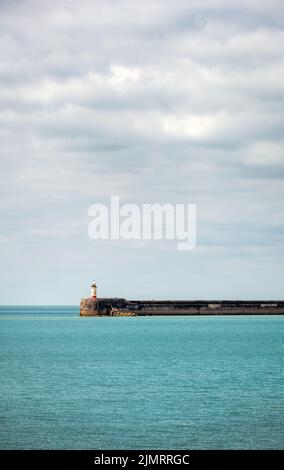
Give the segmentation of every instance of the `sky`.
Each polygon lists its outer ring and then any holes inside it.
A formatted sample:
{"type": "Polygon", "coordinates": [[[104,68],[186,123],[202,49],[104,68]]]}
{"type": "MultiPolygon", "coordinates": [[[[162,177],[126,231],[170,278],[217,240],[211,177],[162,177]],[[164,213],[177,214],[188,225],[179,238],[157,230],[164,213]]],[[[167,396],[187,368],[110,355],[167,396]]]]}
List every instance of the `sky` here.
{"type": "Polygon", "coordinates": [[[268,0],[160,0],[30,1],[0,0],[0,171],[0,304],[61,304],[78,305],[81,298],[89,295],[91,281],[97,280],[98,296],[140,299],[283,299],[284,271],[284,144],[284,28],[284,1],[268,0]],[[170,203],[197,204],[197,245],[193,251],[177,251],[175,242],[168,240],[91,240],[88,236],[89,206],[96,203],[108,204],[111,195],[118,195],[122,203],[170,203]]]}

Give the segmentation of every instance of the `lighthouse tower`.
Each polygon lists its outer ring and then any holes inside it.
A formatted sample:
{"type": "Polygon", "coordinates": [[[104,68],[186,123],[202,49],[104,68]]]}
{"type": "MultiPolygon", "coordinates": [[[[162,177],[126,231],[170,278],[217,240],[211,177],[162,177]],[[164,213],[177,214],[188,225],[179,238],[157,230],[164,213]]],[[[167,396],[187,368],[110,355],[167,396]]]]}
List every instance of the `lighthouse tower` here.
{"type": "Polygon", "coordinates": [[[94,300],[98,299],[97,298],[97,286],[95,282],[93,281],[92,285],[91,286],[91,298],[94,300]]]}

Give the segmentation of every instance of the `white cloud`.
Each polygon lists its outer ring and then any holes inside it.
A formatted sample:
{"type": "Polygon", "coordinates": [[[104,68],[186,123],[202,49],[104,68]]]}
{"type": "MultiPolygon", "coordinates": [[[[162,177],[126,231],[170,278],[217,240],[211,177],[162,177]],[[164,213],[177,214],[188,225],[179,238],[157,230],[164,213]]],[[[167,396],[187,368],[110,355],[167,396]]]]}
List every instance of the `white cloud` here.
{"type": "MultiPolygon", "coordinates": [[[[117,281],[119,290],[137,274],[142,285],[149,286],[148,275],[150,270],[159,277],[164,275],[154,266],[165,263],[164,254],[169,250],[173,272],[181,284],[174,286],[178,295],[187,296],[187,273],[190,273],[194,296],[210,296],[212,262],[220,266],[213,285],[221,293],[226,274],[221,267],[235,266],[239,273],[235,295],[246,289],[248,279],[236,261],[236,256],[246,257],[246,272],[258,279],[251,295],[257,296],[265,279],[259,272],[260,258],[271,274],[277,273],[278,279],[269,289],[271,294],[280,295],[284,273],[280,269],[283,228],[283,125],[283,72],[283,2],[210,0],[122,1],[119,9],[115,1],[32,2],[1,2],[0,26],[2,47],[0,53],[0,159],[2,180],[0,189],[1,243],[15,248],[3,252],[2,271],[15,278],[15,266],[26,278],[55,269],[54,255],[58,250],[62,269],[66,266],[66,281],[74,285],[74,302],[81,296],[76,270],[86,271],[86,280],[94,270],[105,274],[105,283],[111,269],[115,274],[123,254],[123,268],[117,281]],[[118,194],[127,202],[189,202],[198,204],[198,249],[191,259],[174,255],[168,245],[115,246],[103,245],[97,250],[87,239],[87,207],[94,202],[107,202],[111,194],[118,194]],[[148,255],[148,268],[138,264],[148,255]],[[44,266],[39,267],[41,249],[44,253],[44,266]],[[202,284],[197,274],[200,266],[203,271],[202,284]]],[[[32,302],[32,290],[24,289],[25,301],[32,302]]],[[[64,302],[60,292],[56,291],[53,301],[64,302]]],[[[162,279],[157,296],[164,294],[162,279]]],[[[6,293],[4,281],[0,296],[6,293]]],[[[134,284],[135,296],[141,296],[134,284]]]]}

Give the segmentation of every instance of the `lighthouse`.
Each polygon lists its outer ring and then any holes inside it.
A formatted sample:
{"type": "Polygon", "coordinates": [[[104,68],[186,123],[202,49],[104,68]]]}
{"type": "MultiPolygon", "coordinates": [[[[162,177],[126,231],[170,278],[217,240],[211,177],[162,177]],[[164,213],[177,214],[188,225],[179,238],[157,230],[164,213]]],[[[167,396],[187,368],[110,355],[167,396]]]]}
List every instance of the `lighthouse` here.
{"type": "Polygon", "coordinates": [[[99,315],[98,311],[97,288],[95,281],[93,281],[91,285],[91,293],[90,297],[81,299],[80,308],[80,316],[97,316],[99,315]]]}
{"type": "Polygon", "coordinates": [[[92,285],[91,286],[91,298],[94,300],[98,299],[97,298],[97,286],[95,282],[93,281],[92,285]]]}

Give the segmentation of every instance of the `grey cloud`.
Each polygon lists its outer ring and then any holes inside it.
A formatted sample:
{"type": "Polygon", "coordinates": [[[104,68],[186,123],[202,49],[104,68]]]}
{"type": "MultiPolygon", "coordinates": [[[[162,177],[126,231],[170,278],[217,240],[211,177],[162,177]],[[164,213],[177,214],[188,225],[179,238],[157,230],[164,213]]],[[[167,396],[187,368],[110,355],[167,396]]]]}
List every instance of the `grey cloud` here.
{"type": "Polygon", "coordinates": [[[66,303],[64,292],[72,286],[71,302],[77,302],[86,283],[96,275],[108,291],[108,295],[149,296],[167,297],[167,272],[171,271],[174,279],[172,297],[249,297],[266,295],[281,297],[283,281],[283,235],[284,117],[283,1],[274,1],[182,0],[120,1],[81,1],[32,2],[5,1],[0,2],[0,137],[1,185],[0,189],[1,243],[2,248],[0,302],[8,302],[15,283],[21,295],[19,302],[37,303],[43,287],[35,280],[37,295],[32,291],[32,280],[44,275],[52,287],[49,302],[66,303]],[[98,246],[87,238],[88,206],[95,202],[108,203],[111,194],[120,194],[122,202],[190,202],[198,205],[198,246],[196,251],[182,256],[168,242],[139,244],[103,242],[98,246]],[[276,279],[272,286],[268,281],[269,276],[276,279]]]}

